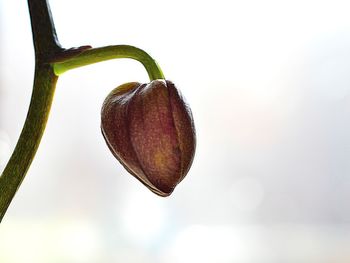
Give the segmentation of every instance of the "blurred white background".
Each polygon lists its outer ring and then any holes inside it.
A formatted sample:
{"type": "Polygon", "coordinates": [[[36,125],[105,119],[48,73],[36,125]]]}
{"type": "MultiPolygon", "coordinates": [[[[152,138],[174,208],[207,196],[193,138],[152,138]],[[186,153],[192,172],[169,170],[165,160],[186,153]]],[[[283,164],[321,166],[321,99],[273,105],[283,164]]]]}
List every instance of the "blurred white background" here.
{"type": "MultiPolygon", "coordinates": [[[[141,0],[117,1],[50,0],[59,39],[64,47],[90,44],[95,47],[113,44],[131,44],[146,50],[159,62],[167,78],[173,80],[182,91],[192,108],[197,129],[198,145],[194,163],[188,175],[169,198],[161,198],[153,194],[126,172],[109,151],[100,132],[100,107],[105,97],[114,87],[129,81],[148,82],[146,72],[138,62],[127,60],[115,60],[71,71],[60,77],[48,125],[35,160],[0,226],[0,262],[9,263],[71,263],[121,262],[126,263],[281,263],[346,263],[350,262],[350,97],[350,1],[261,1],[255,0],[179,1],[141,0]]],[[[30,99],[34,67],[34,56],[26,1],[0,1],[0,171],[4,167],[21,131],[30,99]]]]}

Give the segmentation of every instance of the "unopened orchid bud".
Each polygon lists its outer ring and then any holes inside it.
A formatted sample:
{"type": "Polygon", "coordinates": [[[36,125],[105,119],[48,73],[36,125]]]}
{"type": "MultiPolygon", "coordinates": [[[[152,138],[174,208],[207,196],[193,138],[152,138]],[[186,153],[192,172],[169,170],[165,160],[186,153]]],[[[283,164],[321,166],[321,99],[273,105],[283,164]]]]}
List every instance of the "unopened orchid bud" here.
{"type": "Polygon", "coordinates": [[[126,169],[152,191],[161,196],[167,196],[171,194],[176,186],[186,175],[192,163],[195,151],[196,139],[193,119],[191,111],[179,91],[172,82],[165,80],[155,80],[147,84],[142,84],[135,82],[123,84],[112,91],[104,101],[101,114],[101,129],[107,144],[113,154],[126,169]]]}

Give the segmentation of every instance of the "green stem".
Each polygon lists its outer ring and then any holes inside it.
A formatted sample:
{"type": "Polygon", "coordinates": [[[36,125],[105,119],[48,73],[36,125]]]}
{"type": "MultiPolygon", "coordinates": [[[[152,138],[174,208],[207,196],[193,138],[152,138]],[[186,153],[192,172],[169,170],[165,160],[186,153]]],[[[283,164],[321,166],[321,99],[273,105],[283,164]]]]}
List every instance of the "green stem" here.
{"type": "Polygon", "coordinates": [[[54,93],[57,76],[54,74],[51,66],[48,65],[44,66],[40,66],[36,68],[33,92],[31,102],[25,123],[22,132],[12,155],[0,178],[0,222],[16,192],[24,178],[34,157],[45,129],[54,93]]]}
{"type": "Polygon", "coordinates": [[[47,0],[28,0],[28,5],[31,21],[34,48],[35,52],[36,62],[46,62],[51,57],[53,57],[63,49],[60,45],[56,35],[56,32],[50,9],[47,0]]]}
{"type": "Polygon", "coordinates": [[[113,46],[92,49],[90,46],[82,46],[78,48],[67,49],[63,49],[58,42],[53,22],[47,0],[28,0],[33,36],[33,40],[35,51],[35,72],[32,97],[25,123],[15,149],[0,178],[0,223],[7,210],[7,209],[21,184],[34,158],[44,132],[51,106],[58,76],[68,70],[106,60],[117,58],[130,58],[138,60],[143,64],[147,71],[151,80],[164,78],[162,71],[155,61],[144,51],[135,47],[125,45],[113,46]]]}
{"type": "Polygon", "coordinates": [[[149,77],[151,81],[157,79],[164,79],[164,76],[160,68],[154,59],[144,51],[138,48],[132,46],[126,45],[115,45],[98,48],[88,49],[82,52],[76,56],[70,58],[62,62],[57,62],[53,63],[54,70],[55,74],[60,75],[69,70],[87,65],[112,59],[123,58],[129,58],[134,59],[142,63],[148,73],[149,77]]]}
{"type": "Polygon", "coordinates": [[[30,13],[35,53],[35,72],[32,96],[26,120],[20,136],[13,153],[0,178],[0,223],[4,215],[16,192],[20,186],[27,172],[34,157],[45,129],[52,101],[57,80],[58,77],[54,74],[52,65],[49,64],[50,59],[62,50],[57,40],[54,26],[48,4],[46,0],[28,0],[28,5],[30,13]]]}

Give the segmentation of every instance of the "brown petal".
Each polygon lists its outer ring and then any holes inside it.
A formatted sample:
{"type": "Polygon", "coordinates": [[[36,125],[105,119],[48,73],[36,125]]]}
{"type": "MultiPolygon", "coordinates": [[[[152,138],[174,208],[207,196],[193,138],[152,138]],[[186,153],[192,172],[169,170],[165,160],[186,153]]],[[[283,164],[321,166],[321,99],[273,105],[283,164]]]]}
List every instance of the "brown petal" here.
{"type": "Polygon", "coordinates": [[[181,153],[182,160],[181,164],[181,168],[182,178],[186,175],[192,164],[194,157],[196,142],[195,128],[192,114],[191,110],[189,106],[180,92],[175,86],[172,82],[167,80],[166,83],[169,91],[170,103],[172,109],[172,113],[178,137],[178,141],[181,153]]]}
{"type": "Polygon", "coordinates": [[[182,176],[181,171],[181,152],[179,146],[178,138],[172,114],[169,97],[169,93],[166,86],[165,81],[157,80],[139,89],[135,94],[130,102],[128,115],[131,140],[134,149],[141,166],[146,176],[153,186],[158,189],[166,195],[170,194],[182,176]]]}
{"type": "Polygon", "coordinates": [[[142,174],[142,170],[139,165],[139,163],[133,150],[130,140],[127,119],[127,111],[129,102],[136,90],[142,84],[135,82],[130,82],[122,85],[112,91],[107,97],[104,102],[101,113],[101,130],[106,142],[113,154],[123,165],[128,171],[134,174],[142,174]]]}

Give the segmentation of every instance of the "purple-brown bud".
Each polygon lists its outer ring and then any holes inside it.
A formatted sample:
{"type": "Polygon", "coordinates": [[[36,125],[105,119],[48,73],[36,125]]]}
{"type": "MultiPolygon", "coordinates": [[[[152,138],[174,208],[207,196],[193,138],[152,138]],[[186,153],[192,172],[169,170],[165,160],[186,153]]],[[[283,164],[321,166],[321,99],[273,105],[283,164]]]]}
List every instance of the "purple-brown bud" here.
{"type": "Polygon", "coordinates": [[[123,84],[112,91],[104,101],[101,114],[101,129],[106,142],[113,154],[129,172],[155,193],[161,196],[167,196],[171,194],[176,186],[186,175],[192,163],[194,155],[196,142],[194,123],[190,108],[185,102],[179,91],[172,82],[163,80],[155,80],[147,84],[142,84],[135,82],[123,84]]]}

